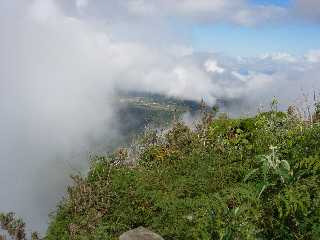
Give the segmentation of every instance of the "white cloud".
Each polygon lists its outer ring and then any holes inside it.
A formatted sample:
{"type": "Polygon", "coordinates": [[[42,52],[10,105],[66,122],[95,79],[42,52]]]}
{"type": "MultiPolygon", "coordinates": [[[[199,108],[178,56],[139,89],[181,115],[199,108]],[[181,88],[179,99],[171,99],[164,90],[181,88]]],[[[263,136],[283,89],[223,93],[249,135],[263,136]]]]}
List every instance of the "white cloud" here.
{"type": "Polygon", "coordinates": [[[276,53],[267,53],[261,56],[261,59],[264,60],[283,61],[286,62],[294,62],[298,60],[295,57],[288,53],[282,52],[278,52],[276,53]]]}
{"type": "Polygon", "coordinates": [[[217,61],[209,59],[204,63],[204,66],[207,72],[213,73],[217,73],[222,74],[225,70],[221,67],[218,65],[217,61]]]}
{"type": "Polygon", "coordinates": [[[320,62],[320,50],[312,50],[308,52],[305,56],[306,60],[310,62],[315,63],[320,62]]]}
{"type": "Polygon", "coordinates": [[[156,13],[157,10],[153,4],[148,1],[142,0],[133,0],[128,2],[127,4],[128,12],[136,16],[144,16],[149,17],[156,13]]]}
{"type": "Polygon", "coordinates": [[[247,6],[234,11],[235,14],[234,14],[232,18],[234,23],[235,23],[246,26],[253,26],[257,25],[261,23],[274,22],[280,19],[282,19],[286,17],[288,13],[286,8],[275,6],[270,5],[272,6],[252,6],[254,7],[247,6]]]}
{"type": "Polygon", "coordinates": [[[81,10],[87,7],[89,3],[89,1],[87,0],[75,0],[76,2],[76,7],[80,10],[81,10]]]}
{"type": "Polygon", "coordinates": [[[49,19],[50,18],[59,16],[60,13],[58,8],[54,0],[34,0],[32,5],[31,5],[29,9],[31,13],[32,17],[40,21],[45,21],[49,19]]]}
{"type": "Polygon", "coordinates": [[[193,19],[193,21],[201,21],[210,22],[223,21],[230,22],[241,25],[250,26],[283,17],[286,15],[286,9],[279,7],[271,5],[251,5],[248,1],[242,0],[238,1],[222,0],[203,0],[199,1],[187,0],[181,0],[179,1],[171,1],[166,4],[172,9],[172,15],[187,18],[193,19]]]}
{"type": "MultiPolygon", "coordinates": [[[[285,17],[287,14],[287,9],[285,8],[273,5],[264,5],[252,4],[247,0],[239,0],[235,1],[231,0],[158,0],[151,1],[143,0],[126,0],[122,1],[114,0],[107,1],[101,0],[91,0],[90,6],[95,9],[95,13],[97,16],[104,17],[112,21],[122,21],[125,19],[138,20],[135,18],[147,18],[144,20],[148,21],[148,18],[173,18],[189,22],[229,22],[240,25],[251,26],[285,17]]],[[[83,0],[77,0],[76,2],[78,7],[87,4],[83,4],[83,0]]],[[[62,4],[66,4],[61,0],[60,0],[62,4]]]]}
{"type": "MultiPolygon", "coordinates": [[[[301,19],[316,21],[320,21],[320,8],[318,0],[295,0],[290,2],[288,6],[283,6],[272,4],[260,4],[247,0],[190,0],[155,0],[151,1],[145,0],[125,0],[121,1],[115,0],[74,0],[76,8],[82,13],[87,11],[87,16],[94,16],[98,18],[104,18],[108,21],[112,22],[121,21],[140,21],[142,20],[147,21],[151,19],[159,19],[166,20],[174,18],[183,22],[200,23],[208,23],[225,22],[245,26],[255,26],[260,24],[287,21],[301,19]]],[[[54,0],[59,2],[63,6],[69,6],[72,1],[54,0]]]]}

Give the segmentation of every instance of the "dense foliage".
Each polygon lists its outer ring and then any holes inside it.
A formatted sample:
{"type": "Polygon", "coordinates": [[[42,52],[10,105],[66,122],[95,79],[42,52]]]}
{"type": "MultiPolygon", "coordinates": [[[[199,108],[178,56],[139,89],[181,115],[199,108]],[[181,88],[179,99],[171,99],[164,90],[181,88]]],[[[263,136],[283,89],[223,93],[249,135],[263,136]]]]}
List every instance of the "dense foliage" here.
{"type": "Polygon", "coordinates": [[[94,158],[87,177],[74,176],[75,185],[68,189],[68,196],[60,205],[56,214],[53,218],[47,234],[47,239],[116,239],[122,232],[142,225],[151,229],[168,239],[320,239],[320,124],[301,121],[295,115],[273,111],[266,113],[262,113],[253,118],[237,119],[228,119],[224,117],[216,119],[207,114],[194,130],[181,123],[175,123],[171,130],[163,133],[147,132],[134,149],[121,150],[112,156],[94,158]]]}

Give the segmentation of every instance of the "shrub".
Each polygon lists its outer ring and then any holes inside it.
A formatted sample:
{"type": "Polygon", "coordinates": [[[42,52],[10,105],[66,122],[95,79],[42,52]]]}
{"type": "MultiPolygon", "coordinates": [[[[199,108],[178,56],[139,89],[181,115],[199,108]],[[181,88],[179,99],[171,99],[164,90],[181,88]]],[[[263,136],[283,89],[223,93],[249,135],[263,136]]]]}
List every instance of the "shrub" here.
{"type": "Polygon", "coordinates": [[[96,157],[93,162],[86,178],[78,176],[73,177],[75,184],[69,188],[67,197],[61,203],[52,219],[46,239],[116,239],[122,232],[142,225],[158,232],[166,239],[320,239],[320,177],[319,173],[320,137],[320,125],[306,123],[285,113],[277,112],[275,101],[272,111],[259,114],[255,117],[244,119],[212,118],[207,116],[194,130],[178,122],[169,131],[160,133],[153,131],[146,134],[139,142],[136,164],[127,165],[130,149],[109,157],[96,157]]]}

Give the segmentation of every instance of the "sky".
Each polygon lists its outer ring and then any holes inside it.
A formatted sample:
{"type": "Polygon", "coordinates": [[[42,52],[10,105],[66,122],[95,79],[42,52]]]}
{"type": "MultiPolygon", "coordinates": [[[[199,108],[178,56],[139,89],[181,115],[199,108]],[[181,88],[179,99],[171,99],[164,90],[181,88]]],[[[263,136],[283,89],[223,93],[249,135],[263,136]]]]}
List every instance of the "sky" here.
{"type": "MultiPolygon", "coordinates": [[[[190,25],[181,24],[175,29],[189,36],[191,45],[198,51],[220,52],[232,56],[258,56],[262,54],[273,52],[285,52],[294,55],[302,55],[306,52],[312,49],[320,49],[320,39],[319,22],[315,21],[299,16],[288,16],[280,21],[267,21],[262,24],[252,25],[235,24],[223,20],[215,23],[209,22],[197,22],[190,25]]],[[[297,3],[293,0],[253,0],[249,2],[252,6],[256,5],[273,6],[281,7],[286,11],[291,11],[297,3]]],[[[313,2],[308,0],[305,2],[313,2]]]]}
{"type": "Polygon", "coordinates": [[[219,24],[214,26],[208,25],[194,26],[192,29],[192,38],[191,42],[193,47],[199,51],[221,52],[233,56],[258,56],[265,53],[276,52],[285,52],[294,55],[302,55],[312,49],[320,49],[320,36],[319,25],[314,23],[295,23],[291,25],[282,24],[276,25],[275,24],[251,28],[231,25],[227,24],[219,24]]]}
{"type": "Polygon", "coordinates": [[[253,114],[263,107],[267,109],[272,98],[276,97],[280,101],[279,109],[286,110],[288,106],[294,104],[303,115],[315,93],[320,99],[320,0],[269,1],[265,0],[55,0],[0,0],[0,190],[0,211],[13,211],[26,220],[29,228],[45,232],[49,220],[48,215],[62,198],[69,183],[69,174],[86,171],[88,164],[88,156],[97,150],[97,145],[107,145],[119,136],[116,115],[118,106],[116,100],[119,91],[141,91],[155,93],[177,98],[198,101],[204,100],[210,106],[223,102],[228,103],[224,110],[239,115],[253,114]]]}

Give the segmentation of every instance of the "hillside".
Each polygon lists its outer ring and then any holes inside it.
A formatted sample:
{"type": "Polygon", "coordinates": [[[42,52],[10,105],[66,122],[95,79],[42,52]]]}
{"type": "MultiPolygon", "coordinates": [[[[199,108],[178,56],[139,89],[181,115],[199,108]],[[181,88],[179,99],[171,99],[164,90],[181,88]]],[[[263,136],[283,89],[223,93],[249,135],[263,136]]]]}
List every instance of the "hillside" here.
{"type": "Polygon", "coordinates": [[[194,101],[180,100],[175,98],[171,98],[161,95],[145,93],[146,92],[130,92],[128,93],[120,93],[116,102],[118,106],[118,110],[116,112],[117,128],[119,128],[119,136],[117,142],[113,142],[113,148],[130,144],[135,139],[144,132],[146,128],[168,128],[174,119],[180,119],[184,113],[189,112],[192,114],[196,114],[201,108],[200,104],[194,101]]]}
{"type": "Polygon", "coordinates": [[[139,226],[144,226],[160,234],[166,239],[320,239],[320,124],[316,122],[312,123],[300,120],[294,112],[284,113],[273,111],[264,113],[251,118],[237,119],[228,119],[224,116],[214,118],[210,113],[206,114],[196,128],[192,129],[176,121],[170,131],[161,132],[153,131],[146,132],[134,148],[128,149],[121,149],[111,156],[97,156],[93,160],[87,177],[73,176],[75,185],[68,188],[68,195],[61,203],[52,219],[46,239],[117,239],[121,233],[139,226]]]}

